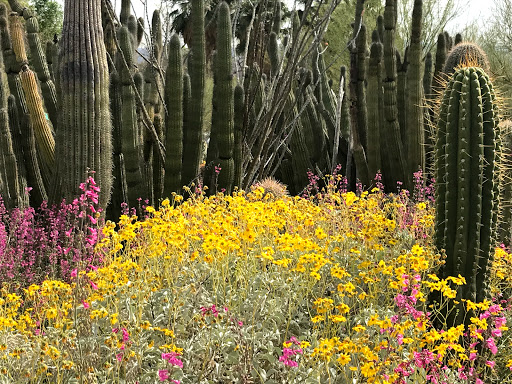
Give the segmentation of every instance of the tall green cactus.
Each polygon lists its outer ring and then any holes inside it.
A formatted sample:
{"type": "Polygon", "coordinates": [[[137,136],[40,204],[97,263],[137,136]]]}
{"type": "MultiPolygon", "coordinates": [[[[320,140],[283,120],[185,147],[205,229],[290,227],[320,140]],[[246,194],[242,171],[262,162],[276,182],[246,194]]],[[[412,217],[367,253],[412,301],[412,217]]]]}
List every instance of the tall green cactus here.
{"type": "Polygon", "coordinates": [[[361,24],[360,30],[356,41],[357,57],[357,84],[356,89],[357,94],[356,98],[357,108],[357,126],[359,139],[365,152],[367,149],[368,121],[368,116],[366,99],[367,95],[366,91],[367,73],[367,66],[368,62],[367,55],[367,33],[365,24],[361,24]]]}
{"type": "Polygon", "coordinates": [[[30,61],[36,73],[41,85],[41,92],[44,100],[44,104],[50,120],[54,126],[58,124],[58,118],[57,95],[54,82],[51,76],[43,46],[39,37],[39,26],[37,18],[35,17],[30,9],[25,8],[20,15],[25,19],[26,31],[27,39],[29,44],[31,60],[30,61]]]}
{"type": "Polygon", "coordinates": [[[499,130],[495,95],[492,84],[483,70],[477,67],[462,67],[455,71],[446,88],[441,102],[437,133],[435,161],[436,181],[436,208],[435,241],[438,249],[445,249],[447,258],[442,273],[443,277],[462,275],[468,283],[463,287],[461,297],[479,302],[486,298],[489,293],[487,286],[490,274],[490,266],[493,255],[493,248],[496,237],[496,224],[498,208],[498,174],[499,130]]]}
{"type": "Polygon", "coordinates": [[[234,166],[234,186],[241,188],[242,184],[243,174],[243,131],[244,109],[245,99],[243,87],[239,84],[237,84],[234,91],[234,150],[233,154],[234,166]]]}
{"type": "Polygon", "coordinates": [[[109,106],[109,79],[106,50],[104,43],[101,15],[101,0],[65,0],[61,51],[59,56],[60,66],[59,71],[61,92],[62,96],[59,127],[56,138],[56,158],[58,178],[52,199],[56,201],[63,196],[71,200],[79,191],[79,185],[85,180],[87,170],[95,171],[94,177],[102,192],[99,197],[99,206],[105,209],[110,199],[112,180],[112,157],[111,118],[109,106]],[[80,34],[75,33],[78,28],[80,34]]]}
{"type": "Polygon", "coordinates": [[[188,184],[196,179],[199,174],[199,167],[202,157],[203,125],[204,93],[206,70],[205,47],[205,26],[204,17],[205,9],[203,0],[191,0],[191,22],[194,27],[192,31],[192,38],[188,63],[188,72],[190,76],[191,86],[191,98],[193,101],[188,106],[188,112],[186,129],[184,133],[184,153],[182,175],[182,183],[188,184]]]}
{"type": "MultiPolygon", "coordinates": [[[[153,51],[151,64],[147,66],[146,84],[150,83],[148,95],[148,101],[154,113],[153,121],[158,137],[159,141],[163,142],[164,136],[163,115],[162,117],[164,92],[163,83],[163,77],[161,69],[161,61],[163,50],[163,41],[161,19],[160,12],[155,10],[152,17],[152,47],[153,51]]],[[[164,159],[160,159],[159,152],[160,148],[153,139],[149,139],[153,149],[153,153],[152,160],[149,165],[152,169],[153,173],[153,183],[154,205],[162,197],[164,186],[164,159]]]]}
{"type": "Polygon", "coordinates": [[[131,12],[131,0],[121,0],[120,20],[121,24],[126,25],[130,16],[131,12]]]}
{"type": "Polygon", "coordinates": [[[500,211],[501,223],[499,227],[498,238],[499,243],[502,243],[508,246],[512,245],[512,166],[512,122],[508,120],[500,123],[500,127],[502,135],[502,159],[503,164],[500,168],[501,175],[500,182],[500,211]]]}
{"type": "Polygon", "coordinates": [[[166,126],[165,135],[166,139],[165,144],[166,149],[164,197],[168,197],[173,192],[180,193],[182,186],[182,182],[181,178],[182,170],[183,144],[183,71],[180,40],[177,34],[173,34],[169,43],[168,64],[166,73],[165,96],[167,111],[165,122],[166,126]]]}
{"type": "Polygon", "coordinates": [[[386,0],[384,16],[385,29],[384,38],[384,51],[385,77],[383,82],[384,92],[384,109],[385,121],[383,127],[383,137],[385,138],[386,150],[382,155],[388,158],[383,160],[383,165],[387,167],[383,171],[384,180],[388,188],[392,191],[396,190],[397,182],[404,180],[406,165],[400,132],[400,127],[398,122],[397,89],[396,81],[397,75],[395,56],[394,52],[395,30],[396,22],[394,9],[396,4],[395,0],[386,0]]]}
{"type": "Polygon", "coordinates": [[[408,165],[406,169],[406,185],[408,189],[412,191],[413,187],[413,173],[420,169],[425,170],[425,156],[424,123],[423,118],[424,114],[423,101],[422,68],[421,60],[422,56],[421,35],[422,31],[422,12],[423,0],[415,0],[412,13],[411,30],[411,37],[408,55],[409,64],[407,74],[407,99],[406,108],[407,112],[406,119],[407,124],[406,135],[403,139],[406,144],[407,161],[408,165]]]}
{"type": "Polygon", "coordinates": [[[210,190],[214,190],[214,184],[220,192],[221,189],[230,194],[233,188],[234,174],[234,162],[233,158],[234,144],[234,104],[233,99],[234,95],[231,47],[231,27],[230,10],[227,3],[223,2],[218,6],[217,27],[217,48],[214,65],[215,74],[214,79],[212,125],[207,157],[207,162],[210,190]],[[214,182],[215,174],[215,168],[218,164],[220,168],[216,183],[214,182]]]}
{"type": "Polygon", "coordinates": [[[128,65],[126,69],[119,65],[117,66],[121,68],[120,75],[120,87],[121,99],[120,116],[121,124],[120,129],[121,151],[123,155],[127,190],[127,202],[130,207],[138,207],[138,199],[147,197],[143,181],[141,169],[142,161],[142,136],[137,119],[137,112],[135,98],[135,92],[131,84],[131,77],[136,78],[141,78],[135,75],[139,72],[135,69],[135,57],[133,45],[133,36],[126,26],[119,28],[118,34],[119,44],[124,57],[128,65]]]}
{"type": "Polygon", "coordinates": [[[433,92],[439,91],[443,82],[442,74],[443,72],[447,54],[446,38],[444,33],[438,34],[436,49],[435,64],[432,84],[432,88],[433,92]]]}
{"type": "Polygon", "coordinates": [[[20,78],[24,93],[29,113],[31,126],[33,127],[36,141],[36,145],[39,156],[40,164],[44,182],[47,190],[53,182],[53,177],[55,166],[55,141],[54,134],[46,118],[41,98],[38,90],[36,76],[25,64],[20,73],[20,78]]]}
{"type": "Polygon", "coordinates": [[[367,90],[368,118],[368,131],[367,158],[370,177],[374,177],[378,171],[382,169],[381,156],[381,127],[383,120],[382,114],[383,108],[382,76],[383,46],[379,38],[378,32],[374,31],[372,35],[372,43],[370,47],[370,54],[368,70],[368,86],[367,90]]]}
{"type": "Polygon", "coordinates": [[[11,94],[8,98],[8,110],[9,120],[11,128],[11,132],[19,132],[18,138],[19,136],[23,152],[23,163],[24,161],[27,177],[27,186],[31,188],[30,197],[30,202],[32,206],[39,206],[43,201],[48,199],[47,193],[43,182],[43,178],[40,171],[38,156],[37,156],[35,139],[33,130],[28,119],[21,119],[18,113],[19,109],[16,103],[16,98],[11,94]],[[22,122],[25,124],[20,124],[22,122]]]}
{"type": "Polygon", "coordinates": [[[409,47],[406,47],[404,53],[403,60],[398,50],[395,50],[396,63],[397,71],[397,78],[396,82],[397,86],[397,98],[398,116],[398,120],[400,127],[400,134],[402,139],[402,143],[404,154],[404,156],[407,156],[407,143],[405,139],[406,135],[407,123],[407,73],[409,61],[408,60],[408,55],[409,47]]]}
{"type": "Polygon", "coordinates": [[[425,64],[423,78],[423,86],[425,98],[426,108],[424,112],[424,131],[425,153],[425,169],[429,172],[431,172],[433,168],[434,144],[434,140],[432,126],[434,113],[433,108],[433,102],[434,96],[432,88],[433,74],[433,61],[431,52],[428,52],[425,59],[425,64]]]}

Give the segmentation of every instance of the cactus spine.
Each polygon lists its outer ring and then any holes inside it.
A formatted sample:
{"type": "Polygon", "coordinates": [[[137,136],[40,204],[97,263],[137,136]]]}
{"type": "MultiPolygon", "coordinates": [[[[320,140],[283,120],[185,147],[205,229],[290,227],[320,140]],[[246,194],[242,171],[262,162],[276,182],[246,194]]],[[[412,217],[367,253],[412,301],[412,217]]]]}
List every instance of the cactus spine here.
{"type": "Polygon", "coordinates": [[[62,102],[60,123],[56,139],[56,155],[58,180],[53,196],[54,201],[62,195],[71,200],[78,192],[80,183],[84,181],[88,169],[96,171],[94,177],[102,192],[99,197],[99,204],[104,210],[109,202],[112,183],[112,157],[111,118],[109,106],[109,78],[106,51],[104,43],[101,15],[101,0],[66,0],[62,38],[62,49],[59,56],[60,67],[59,71],[62,102]],[[76,34],[75,29],[82,30],[81,34],[76,34]]]}
{"type": "Polygon", "coordinates": [[[499,138],[498,119],[493,88],[489,78],[480,67],[465,67],[455,71],[445,91],[443,96],[438,124],[435,163],[436,171],[436,216],[435,235],[436,247],[446,249],[447,260],[443,270],[443,277],[461,275],[466,278],[467,283],[463,290],[462,297],[480,303],[489,293],[486,288],[490,272],[489,265],[493,255],[492,247],[495,240],[498,202],[497,154],[499,150],[499,138]]]}

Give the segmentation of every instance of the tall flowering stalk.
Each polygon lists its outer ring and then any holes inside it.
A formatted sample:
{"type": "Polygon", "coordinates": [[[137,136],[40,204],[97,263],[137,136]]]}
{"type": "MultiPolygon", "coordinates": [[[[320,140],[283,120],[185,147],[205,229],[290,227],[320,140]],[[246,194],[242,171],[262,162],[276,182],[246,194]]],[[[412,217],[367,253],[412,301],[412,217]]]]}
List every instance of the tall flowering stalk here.
{"type": "Polygon", "coordinates": [[[93,178],[89,177],[80,187],[82,194],[71,202],[62,201],[59,205],[50,207],[44,201],[38,209],[30,207],[23,209],[15,209],[8,211],[0,199],[0,283],[9,283],[17,287],[24,287],[30,284],[38,283],[47,278],[57,278],[69,281],[75,268],[85,269],[103,262],[93,250],[98,240],[99,215],[98,200],[99,189],[93,178]]]}

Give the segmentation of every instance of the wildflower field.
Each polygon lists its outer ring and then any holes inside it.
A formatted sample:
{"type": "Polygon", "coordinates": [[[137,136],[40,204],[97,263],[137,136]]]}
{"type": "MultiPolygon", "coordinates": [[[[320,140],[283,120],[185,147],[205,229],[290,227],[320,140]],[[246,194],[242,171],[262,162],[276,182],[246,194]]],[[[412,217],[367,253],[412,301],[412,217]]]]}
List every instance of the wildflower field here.
{"type": "Polygon", "coordinates": [[[512,279],[511,255],[501,248],[496,249],[491,285],[494,301],[479,303],[457,301],[457,290],[466,282],[459,275],[441,281],[436,275],[444,257],[431,244],[434,220],[431,193],[427,188],[388,196],[378,188],[357,194],[345,191],[338,177],[332,177],[325,192],[302,197],[275,197],[260,186],[248,193],[236,192],[231,196],[198,194],[184,201],[180,195],[163,201],[160,208],[146,207],[143,218],[126,212],[118,222],[101,225],[94,207],[98,196],[92,179],[82,185],[83,197],[53,210],[2,212],[2,289],[0,299],[0,383],[473,383],[510,382],[511,336],[507,326],[510,315],[508,298],[512,279]],[[463,311],[464,323],[450,323],[454,311],[463,311]],[[429,297],[437,292],[438,301],[430,303],[429,297]]]}

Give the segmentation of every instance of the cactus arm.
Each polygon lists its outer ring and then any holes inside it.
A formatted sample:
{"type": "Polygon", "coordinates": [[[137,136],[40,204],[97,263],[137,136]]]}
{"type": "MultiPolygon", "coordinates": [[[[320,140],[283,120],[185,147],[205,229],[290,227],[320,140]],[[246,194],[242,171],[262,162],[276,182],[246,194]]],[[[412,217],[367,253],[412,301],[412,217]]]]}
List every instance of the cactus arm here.
{"type": "MultiPolygon", "coordinates": [[[[214,99],[214,107],[212,113],[212,122],[211,143],[214,144],[213,153],[212,157],[217,157],[214,161],[214,165],[219,164],[221,168],[218,178],[217,185],[220,190],[224,190],[227,194],[231,193],[233,187],[234,169],[233,155],[234,145],[234,97],[232,64],[231,47],[231,23],[229,6],[224,1],[219,5],[217,23],[217,51],[215,56],[214,99]]],[[[208,157],[210,157],[210,147],[208,150],[208,157]]]]}
{"type": "Polygon", "coordinates": [[[383,164],[387,164],[391,167],[384,170],[383,174],[386,183],[391,190],[396,190],[397,182],[405,180],[404,179],[406,165],[403,150],[398,119],[397,94],[397,86],[396,82],[397,74],[394,47],[395,33],[394,0],[386,0],[386,4],[384,16],[385,29],[384,40],[384,51],[385,77],[383,82],[384,92],[384,112],[385,120],[383,125],[386,148],[384,155],[388,158],[383,160],[383,164]]]}
{"type": "Polygon", "coordinates": [[[169,60],[166,73],[165,92],[165,97],[167,108],[167,115],[165,121],[166,125],[165,134],[166,139],[165,143],[166,149],[164,197],[168,197],[173,192],[179,193],[181,189],[181,173],[183,150],[183,71],[181,51],[181,46],[178,35],[173,34],[169,44],[169,60]]]}
{"type": "Polygon", "coordinates": [[[368,72],[367,104],[368,106],[368,135],[367,154],[369,173],[370,177],[374,177],[378,171],[382,169],[381,162],[381,141],[380,134],[382,118],[382,109],[379,104],[382,99],[382,79],[381,75],[382,71],[383,46],[378,39],[376,35],[370,48],[370,56],[368,72]]]}
{"type": "Polygon", "coordinates": [[[182,181],[183,183],[188,184],[196,179],[199,174],[199,165],[202,159],[203,121],[205,74],[206,67],[205,50],[204,0],[191,0],[191,22],[194,27],[192,33],[191,51],[188,63],[188,70],[191,82],[191,98],[193,102],[189,104],[187,120],[187,131],[185,135],[182,181]]]}
{"type": "Polygon", "coordinates": [[[244,99],[244,88],[238,83],[234,91],[234,150],[233,154],[234,166],[234,181],[233,183],[235,187],[242,187],[243,171],[243,131],[244,109],[245,100],[244,99]]]}
{"type": "Polygon", "coordinates": [[[407,91],[406,114],[406,137],[402,137],[406,143],[408,162],[406,184],[409,190],[413,190],[413,173],[420,169],[425,170],[425,154],[424,125],[423,90],[421,72],[422,66],[421,62],[422,52],[421,40],[422,22],[422,12],[423,0],[415,0],[412,14],[411,31],[411,39],[407,58],[409,63],[407,73],[407,81],[406,87],[407,91]]]}

